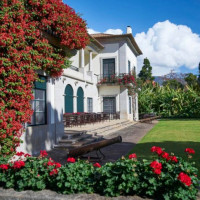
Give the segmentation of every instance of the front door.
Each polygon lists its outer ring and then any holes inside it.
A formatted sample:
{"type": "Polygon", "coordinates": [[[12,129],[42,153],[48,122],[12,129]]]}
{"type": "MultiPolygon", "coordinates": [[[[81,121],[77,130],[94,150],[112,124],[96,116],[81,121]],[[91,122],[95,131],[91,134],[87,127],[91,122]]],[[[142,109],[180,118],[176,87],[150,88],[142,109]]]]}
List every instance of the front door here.
{"type": "Polygon", "coordinates": [[[110,76],[115,74],[115,59],[103,59],[103,77],[110,77],[110,76]]]}
{"type": "Polygon", "coordinates": [[[103,97],[103,112],[108,113],[116,113],[116,98],[114,97],[103,97]]]}

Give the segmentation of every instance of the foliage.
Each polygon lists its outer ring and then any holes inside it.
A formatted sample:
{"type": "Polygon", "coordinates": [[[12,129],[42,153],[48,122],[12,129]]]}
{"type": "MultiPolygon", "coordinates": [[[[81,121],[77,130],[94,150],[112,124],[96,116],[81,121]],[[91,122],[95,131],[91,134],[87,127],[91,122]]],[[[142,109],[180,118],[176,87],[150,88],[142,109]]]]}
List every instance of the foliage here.
{"type": "Polygon", "coordinates": [[[150,150],[157,155],[152,161],[143,160],[138,162],[136,154],[130,155],[128,159],[123,157],[114,163],[108,163],[101,167],[99,163],[92,164],[88,162],[84,161],[71,162],[65,165],[54,162],[51,158],[47,159],[45,152],[41,152],[40,156],[35,158],[21,152],[18,152],[16,156],[18,155],[17,159],[0,165],[0,186],[7,188],[13,188],[19,191],[28,189],[35,190],[50,189],[65,194],[70,194],[83,192],[88,193],[98,192],[100,194],[108,196],[131,195],[135,195],[150,197],[150,198],[182,200],[187,199],[195,199],[197,194],[199,185],[197,175],[197,169],[190,163],[185,161],[181,158],[169,154],[159,147],[153,146],[150,150]]]}
{"type": "Polygon", "coordinates": [[[184,85],[179,82],[175,79],[171,79],[163,82],[163,86],[167,86],[172,89],[176,89],[175,90],[180,88],[181,89],[185,88],[184,87],[184,85]]]}
{"type": "Polygon", "coordinates": [[[144,64],[139,74],[138,73],[139,78],[143,81],[141,82],[149,81],[147,80],[151,81],[155,79],[152,77],[152,68],[150,64],[150,61],[146,58],[145,57],[143,64],[144,64]]]}
{"type": "Polygon", "coordinates": [[[190,87],[196,88],[198,85],[198,83],[197,76],[191,73],[188,73],[185,78],[185,80],[190,87]]]}
{"type": "Polygon", "coordinates": [[[64,68],[66,68],[63,50],[50,44],[47,39],[44,38],[44,33],[50,32],[56,37],[60,39],[60,42],[63,47],[72,49],[74,48],[79,49],[84,47],[88,43],[88,39],[85,22],[75,13],[73,9],[68,6],[63,4],[61,0],[44,0],[40,1],[30,0],[2,0],[0,3],[0,64],[0,155],[12,155],[16,148],[16,147],[20,145],[20,137],[23,131],[21,125],[31,120],[30,119],[32,112],[30,102],[33,98],[32,92],[33,84],[37,77],[36,74],[36,70],[43,70],[49,75],[53,77],[57,77],[61,75],[64,68]]]}
{"type": "Polygon", "coordinates": [[[165,86],[161,87],[155,84],[149,83],[145,83],[139,93],[139,113],[157,113],[157,115],[161,115],[163,117],[187,117],[189,118],[200,117],[200,93],[191,88],[192,87],[187,86],[183,89],[175,89],[168,87],[170,86],[165,86]]]}

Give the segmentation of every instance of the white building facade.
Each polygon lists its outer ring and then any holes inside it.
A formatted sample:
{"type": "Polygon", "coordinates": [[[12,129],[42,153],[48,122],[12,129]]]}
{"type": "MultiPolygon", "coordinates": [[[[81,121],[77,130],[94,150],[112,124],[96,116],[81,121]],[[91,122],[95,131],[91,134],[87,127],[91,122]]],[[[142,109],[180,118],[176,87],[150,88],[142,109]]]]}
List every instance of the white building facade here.
{"type": "Polygon", "coordinates": [[[127,33],[122,35],[96,34],[90,36],[91,42],[85,49],[78,50],[72,58],[71,56],[71,68],[65,69],[63,74],[60,78],[54,79],[45,76],[41,76],[44,81],[39,84],[35,84],[34,95],[35,93],[35,99],[32,103],[34,111],[34,114],[32,118],[32,124],[26,128],[26,132],[22,137],[23,143],[19,149],[35,155],[42,149],[50,150],[53,146],[61,138],[64,133],[63,117],[63,113],[89,112],[95,112],[120,113],[120,119],[134,120],[138,121],[138,107],[137,94],[130,94],[130,89],[135,87],[129,83],[124,85],[124,76],[130,76],[137,71],[137,56],[142,54],[132,35],[130,27],[127,27],[127,33]]]}

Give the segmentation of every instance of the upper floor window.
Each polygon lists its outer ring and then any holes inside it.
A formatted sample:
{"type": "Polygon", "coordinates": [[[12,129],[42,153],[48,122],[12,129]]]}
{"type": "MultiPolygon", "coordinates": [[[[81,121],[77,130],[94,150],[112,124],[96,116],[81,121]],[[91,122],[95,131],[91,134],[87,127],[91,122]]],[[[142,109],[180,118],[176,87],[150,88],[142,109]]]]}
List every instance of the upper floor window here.
{"type": "Polygon", "coordinates": [[[31,101],[32,108],[34,112],[31,118],[31,124],[29,125],[39,125],[46,124],[46,77],[42,76],[39,76],[39,78],[40,80],[35,82],[34,85],[33,93],[34,97],[34,100],[31,101]]]}
{"type": "Polygon", "coordinates": [[[113,58],[111,59],[103,59],[103,77],[110,77],[110,76],[115,74],[115,59],[113,58]]]}

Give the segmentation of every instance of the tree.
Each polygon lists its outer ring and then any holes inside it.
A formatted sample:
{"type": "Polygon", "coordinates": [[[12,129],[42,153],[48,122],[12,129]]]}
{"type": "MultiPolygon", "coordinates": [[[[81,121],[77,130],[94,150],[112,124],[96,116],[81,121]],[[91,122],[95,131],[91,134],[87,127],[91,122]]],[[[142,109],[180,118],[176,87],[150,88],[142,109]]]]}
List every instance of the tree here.
{"type": "Polygon", "coordinates": [[[37,79],[37,75],[36,70],[44,70],[49,76],[56,77],[61,75],[64,68],[66,68],[65,61],[65,57],[63,49],[80,49],[85,47],[89,41],[85,21],[78,16],[73,9],[66,5],[60,0],[1,0],[0,3],[0,155],[12,155],[20,143],[20,137],[22,133],[22,124],[30,121],[32,113],[30,102],[33,98],[32,90],[34,81],[37,79]],[[58,38],[60,42],[60,47],[53,45],[52,46],[46,38],[45,40],[45,34],[53,34],[53,38],[58,38]]]}
{"type": "Polygon", "coordinates": [[[192,86],[190,87],[196,88],[198,85],[198,81],[197,76],[191,73],[187,73],[189,74],[186,74],[185,80],[189,86],[192,86]]]}
{"type": "Polygon", "coordinates": [[[143,64],[144,64],[138,76],[139,76],[139,78],[143,81],[141,82],[149,81],[153,81],[154,79],[154,77],[152,77],[152,68],[150,64],[150,61],[146,58],[145,57],[143,64]]]}
{"type": "Polygon", "coordinates": [[[163,86],[168,86],[172,89],[180,89],[178,88],[183,89],[184,87],[184,85],[175,79],[171,79],[167,80],[163,82],[163,86]]]}

